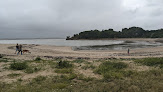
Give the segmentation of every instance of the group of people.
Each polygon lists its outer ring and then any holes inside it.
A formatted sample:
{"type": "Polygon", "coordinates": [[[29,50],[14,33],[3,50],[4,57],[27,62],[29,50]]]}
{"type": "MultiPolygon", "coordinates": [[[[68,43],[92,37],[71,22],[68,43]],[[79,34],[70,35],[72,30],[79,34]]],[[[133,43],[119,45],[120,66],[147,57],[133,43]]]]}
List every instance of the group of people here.
{"type": "Polygon", "coordinates": [[[15,54],[16,54],[16,51],[18,56],[20,52],[22,56],[22,45],[20,43],[20,46],[17,42],[15,54]]]}

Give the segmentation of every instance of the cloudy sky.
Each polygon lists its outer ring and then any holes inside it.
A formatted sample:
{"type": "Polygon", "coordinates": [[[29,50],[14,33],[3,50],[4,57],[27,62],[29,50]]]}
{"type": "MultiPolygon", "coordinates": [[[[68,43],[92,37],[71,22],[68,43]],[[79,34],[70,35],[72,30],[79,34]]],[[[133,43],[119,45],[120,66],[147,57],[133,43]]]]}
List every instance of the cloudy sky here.
{"type": "Polygon", "coordinates": [[[112,28],[117,31],[121,31],[121,29],[127,27],[136,26],[141,27],[145,29],[158,29],[163,28],[163,0],[0,0],[0,38],[45,38],[49,37],[58,38],[64,38],[69,35],[71,36],[75,33],[80,33],[78,32],[94,29],[99,29],[99,30],[112,28]]]}

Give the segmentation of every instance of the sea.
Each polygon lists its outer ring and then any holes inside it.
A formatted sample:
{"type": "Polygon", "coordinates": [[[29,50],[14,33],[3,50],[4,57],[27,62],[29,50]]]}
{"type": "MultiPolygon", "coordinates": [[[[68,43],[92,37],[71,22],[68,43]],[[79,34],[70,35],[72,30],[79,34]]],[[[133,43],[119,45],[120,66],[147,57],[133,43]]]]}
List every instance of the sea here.
{"type": "Polygon", "coordinates": [[[129,49],[143,48],[150,47],[163,46],[163,44],[158,42],[153,43],[145,41],[131,41],[115,40],[74,40],[58,39],[11,39],[9,40],[0,40],[0,44],[29,44],[47,45],[64,46],[69,46],[73,47],[73,50],[121,50],[131,48],[129,49]]]}

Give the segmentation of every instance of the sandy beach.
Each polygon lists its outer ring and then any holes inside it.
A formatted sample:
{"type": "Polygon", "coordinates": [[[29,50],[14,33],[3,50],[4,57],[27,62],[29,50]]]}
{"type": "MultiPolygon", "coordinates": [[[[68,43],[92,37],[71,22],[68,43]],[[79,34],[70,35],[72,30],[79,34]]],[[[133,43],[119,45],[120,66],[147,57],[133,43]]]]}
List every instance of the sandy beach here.
{"type": "MultiPolygon", "coordinates": [[[[20,59],[27,60],[31,60],[37,57],[39,57],[49,59],[90,59],[92,60],[97,59],[101,59],[120,58],[137,58],[154,57],[163,57],[163,46],[153,47],[146,48],[130,49],[130,55],[127,54],[127,50],[79,50],[75,51],[71,48],[73,47],[60,46],[46,45],[26,44],[23,44],[23,49],[28,50],[32,53],[25,53],[22,55],[16,55],[15,52],[15,44],[0,44],[0,49],[1,47],[0,54],[1,54],[9,58],[20,59]]],[[[147,41],[153,43],[159,39],[142,39],[138,38],[140,39],[116,39],[118,40],[135,41],[144,40],[142,41],[147,41]]]]}

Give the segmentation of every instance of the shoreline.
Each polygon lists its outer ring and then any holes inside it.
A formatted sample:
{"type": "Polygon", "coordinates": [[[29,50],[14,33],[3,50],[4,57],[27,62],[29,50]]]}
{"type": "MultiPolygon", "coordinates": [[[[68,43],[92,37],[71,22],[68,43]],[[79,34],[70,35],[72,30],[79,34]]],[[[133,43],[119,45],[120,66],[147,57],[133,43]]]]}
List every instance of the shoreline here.
{"type": "MultiPolygon", "coordinates": [[[[74,51],[71,46],[62,46],[46,45],[28,44],[23,44],[23,49],[29,50],[32,53],[25,53],[22,55],[16,55],[15,52],[15,44],[0,44],[0,49],[1,47],[0,54],[5,55],[5,57],[9,58],[20,59],[27,60],[31,60],[37,57],[39,57],[47,59],[87,59],[91,60],[104,59],[124,59],[138,58],[155,57],[163,57],[163,46],[153,47],[144,48],[132,49],[130,51],[130,55],[127,54],[127,50],[80,50],[74,51]]],[[[155,41],[152,39],[150,39],[151,42],[155,41]]],[[[150,40],[145,40],[148,41],[150,40]]],[[[135,40],[134,38],[133,40],[135,40]]]]}

